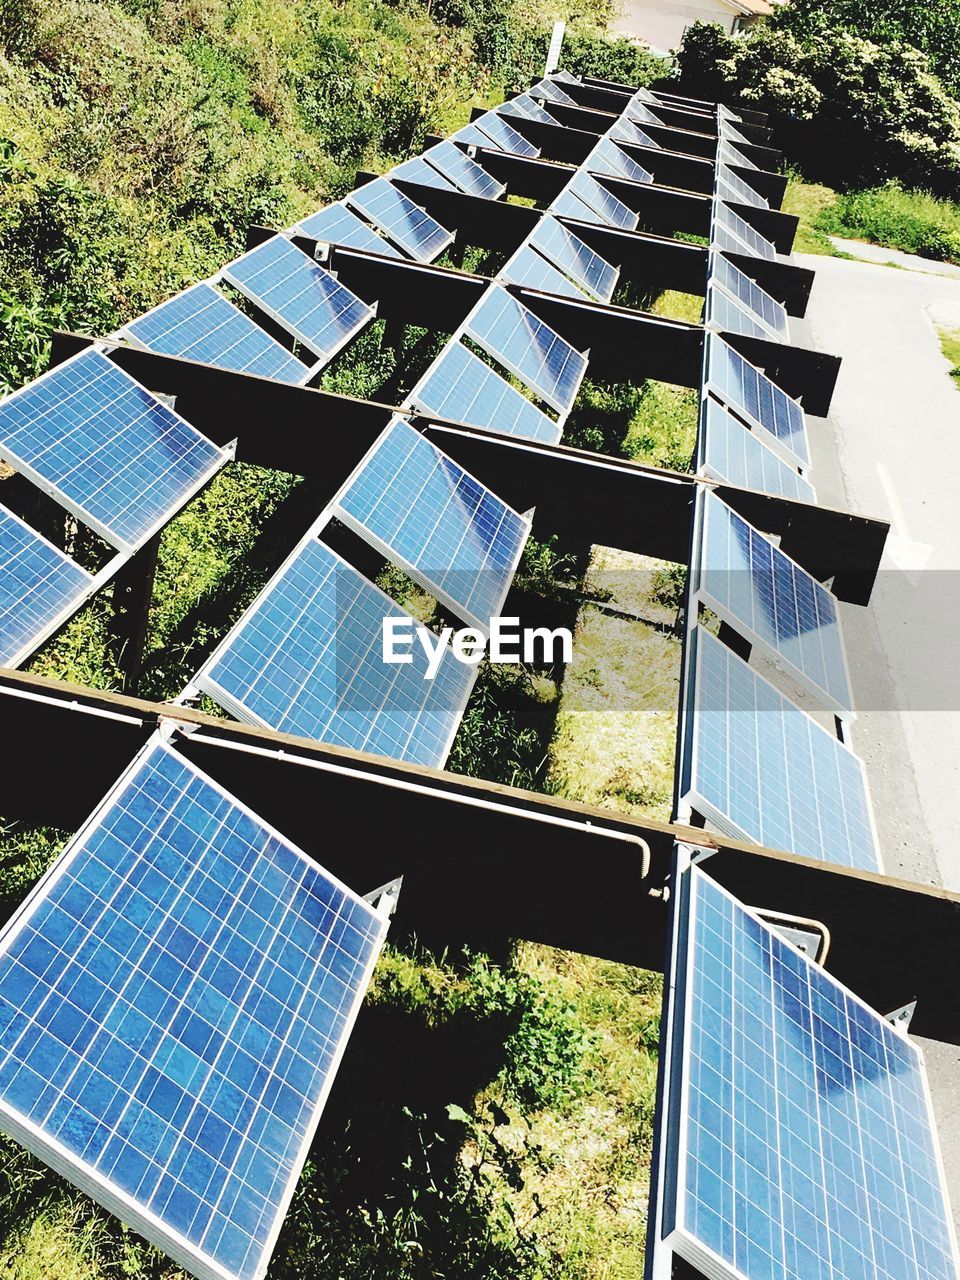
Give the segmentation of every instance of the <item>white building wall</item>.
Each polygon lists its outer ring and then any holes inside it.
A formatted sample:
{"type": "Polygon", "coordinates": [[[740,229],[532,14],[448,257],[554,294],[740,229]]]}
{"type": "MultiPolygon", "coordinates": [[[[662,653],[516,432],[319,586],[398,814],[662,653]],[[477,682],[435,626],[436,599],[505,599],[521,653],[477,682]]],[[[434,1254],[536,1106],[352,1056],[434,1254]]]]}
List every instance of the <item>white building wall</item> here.
{"type": "Polygon", "coordinates": [[[621,13],[611,26],[617,34],[640,37],[655,50],[664,52],[677,48],[681,42],[685,29],[696,21],[717,22],[730,34],[738,17],[728,6],[715,0],[620,0],[621,13]]]}

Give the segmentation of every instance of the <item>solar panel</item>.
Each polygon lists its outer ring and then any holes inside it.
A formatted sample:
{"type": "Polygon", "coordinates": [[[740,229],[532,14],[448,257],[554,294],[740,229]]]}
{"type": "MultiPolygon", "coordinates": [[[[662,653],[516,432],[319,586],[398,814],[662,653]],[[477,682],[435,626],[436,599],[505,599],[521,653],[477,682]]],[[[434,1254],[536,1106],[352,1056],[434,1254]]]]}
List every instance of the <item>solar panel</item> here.
{"type": "Polygon", "coordinates": [[[555,443],[561,438],[561,427],[461,343],[456,341],[447,347],[419,385],[410,394],[409,403],[423,411],[456,421],[495,430],[509,435],[555,443]]]}
{"type": "Polygon", "coordinates": [[[576,195],[570,189],[569,184],[556,198],[550,206],[550,212],[559,217],[566,217],[595,224],[603,222],[602,218],[597,214],[576,195]]]}
{"type": "Polygon", "coordinates": [[[608,132],[608,136],[612,139],[650,148],[662,149],[661,145],[654,140],[644,131],[625,117],[621,117],[614,124],[608,132]]]}
{"type": "Polygon", "coordinates": [[[663,121],[643,103],[633,100],[626,108],[623,114],[630,122],[648,124],[663,127],[663,121]]]}
{"type": "Polygon", "coordinates": [[[527,94],[520,94],[515,97],[504,102],[496,108],[497,112],[502,115],[511,115],[538,121],[542,123],[555,125],[559,122],[539,103],[535,101],[527,94]]]}
{"type": "Polygon", "coordinates": [[[402,257],[398,250],[341,203],[335,203],[310,216],[299,224],[297,229],[305,235],[330,244],[345,246],[396,258],[402,257]]]}
{"type": "Polygon", "coordinates": [[[390,170],[390,181],[398,179],[447,191],[460,189],[454,183],[436,168],[429,164],[424,156],[415,156],[390,170]]]}
{"type": "Polygon", "coordinates": [[[500,278],[506,281],[547,292],[583,299],[584,293],[544,257],[528,244],[523,244],[498,273],[500,278]]]}
{"type": "Polygon", "coordinates": [[[224,278],[322,360],[328,361],[373,318],[375,311],[283,236],[278,234],[223,268],[224,278]]]}
{"type": "Polygon", "coordinates": [[[263,1275],[382,942],[386,925],[373,909],[171,749],[154,739],[91,817],[0,936],[0,1123],[20,1142],[203,1280],[254,1280],[263,1275]]]}
{"type": "Polygon", "coordinates": [[[738,202],[769,209],[769,202],[765,199],[727,165],[720,163],[717,167],[716,178],[717,192],[721,199],[728,199],[738,202]]]}
{"type": "Polygon", "coordinates": [[[310,370],[252,320],[206,283],[200,283],[175,296],[125,326],[121,333],[151,351],[190,359],[228,369],[259,375],[292,384],[300,384],[309,377],[310,370]]]}
{"type": "Polygon", "coordinates": [[[740,124],[739,117],[727,116],[721,121],[720,128],[720,136],[724,139],[737,143],[738,142],[750,145],[750,141],[737,126],[733,121],[736,120],[740,124]]]}
{"type": "Polygon", "coordinates": [[[589,155],[584,166],[589,171],[622,178],[627,180],[644,183],[653,183],[653,176],[609,138],[602,138],[589,155]]]}
{"type": "Polygon", "coordinates": [[[586,357],[561,338],[548,326],[501,287],[494,284],[486,293],[466,323],[465,332],[490,355],[523,381],[554,409],[564,413],[572,406],[587,366],[586,357]]]}
{"type": "Polygon", "coordinates": [[[539,95],[554,102],[572,106],[577,106],[576,100],[564,91],[553,81],[545,78],[532,85],[527,92],[534,97],[539,95]]]}
{"type": "Polygon", "coordinates": [[[712,398],[705,399],[704,415],[698,444],[703,472],[713,478],[736,485],[807,502],[815,502],[815,492],[809,482],[768,448],[759,437],[734,418],[712,398]]]}
{"type": "Polygon", "coordinates": [[[724,163],[756,170],[760,168],[744,152],[731,142],[722,137],[718,149],[718,157],[724,163]]]}
{"type": "Polygon", "coordinates": [[[419,261],[430,262],[453,242],[454,235],[445,229],[420,207],[390,184],[385,178],[377,178],[346,197],[349,203],[394,240],[397,245],[419,261]]]}
{"type": "Polygon", "coordinates": [[[0,456],[113,546],[128,553],[147,541],[225,462],[228,456],[97,350],[89,347],[0,402],[0,456]]]}
{"type": "Polygon", "coordinates": [[[852,711],[852,697],[836,601],[830,592],[714,494],[704,494],[703,528],[696,585],[697,594],[710,608],[753,641],[761,643],[778,655],[787,669],[837,711],[852,711]]]}
{"type": "Polygon", "coordinates": [[[548,258],[596,299],[605,302],[611,299],[618,277],[618,270],[597,254],[577,236],[553,217],[547,215],[539,220],[527,242],[548,258]]]}
{"type": "Polygon", "coordinates": [[[669,1105],[682,1121],[668,1139],[668,1229],[670,1246],[703,1274],[717,1278],[859,1280],[956,1280],[956,1247],[921,1050],[906,1036],[778,934],[695,866],[682,876],[678,966],[682,974],[682,1008],[674,1038],[669,1105]]]}
{"type": "Polygon", "coordinates": [[[566,189],[580,200],[604,222],[608,225],[631,230],[636,228],[639,216],[631,210],[598,181],[583,170],[577,170],[566,189]]]}
{"type": "Polygon", "coordinates": [[[394,419],[361,465],[359,471],[336,499],[336,515],[471,625],[486,630],[505,599],[531,526],[527,521],[402,419],[394,419]]]}
{"type": "Polygon", "coordinates": [[[712,229],[711,240],[716,247],[730,251],[750,254],[773,260],[777,257],[776,248],[734,211],[722,202],[716,202],[714,208],[715,221],[712,229]]]}
{"type": "Polygon", "coordinates": [[[787,340],[789,336],[789,324],[785,308],[750,277],[722,255],[713,252],[710,256],[710,274],[713,281],[717,282],[733,297],[746,307],[759,320],[769,333],[779,340],[787,340]]]}
{"type": "Polygon", "coordinates": [[[744,415],[752,424],[765,430],[801,463],[809,462],[809,453],[803,412],[798,402],[790,397],[731,347],[718,334],[707,333],[707,340],[706,381],[734,411],[744,415]]]}
{"type": "Polygon", "coordinates": [[[714,283],[707,287],[704,324],[721,332],[734,333],[769,340],[773,337],[764,327],[759,320],[714,283]]]}
{"type": "Polygon", "coordinates": [[[295,550],[195,679],[196,686],[241,720],[321,741],[423,765],[441,767],[449,751],[478,668],[459,662],[447,648],[434,679],[427,679],[427,660],[419,642],[414,638],[409,665],[389,665],[383,659],[383,631],[385,618],[412,620],[404,610],[317,539],[312,537],[295,550]]]}
{"type": "Polygon", "coordinates": [[[50,634],[53,627],[77,608],[92,589],[93,577],[63,553],[6,509],[0,505],[0,666],[15,666],[26,657],[50,634]]]}
{"type": "Polygon", "coordinates": [[[454,136],[475,145],[495,148],[513,154],[534,158],[540,155],[540,150],[509,124],[501,115],[494,111],[490,111],[479,117],[476,121],[457,132],[454,136]]]}
{"type": "Polygon", "coordinates": [[[506,191],[505,186],[493,178],[478,164],[452,143],[445,140],[430,148],[424,156],[427,162],[443,174],[463,192],[489,199],[497,199],[506,191]]]}
{"type": "Polygon", "coordinates": [[[582,83],[581,79],[569,72],[563,69],[557,69],[550,73],[550,78],[554,81],[558,81],[569,84],[578,85],[582,83]]]}
{"type": "Polygon", "coordinates": [[[690,673],[685,702],[688,724],[680,794],[715,827],[732,836],[815,859],[872,871],[881,870],[863,764],[850,750],[711,634],[698,625],[689,631],[690,673]]]}

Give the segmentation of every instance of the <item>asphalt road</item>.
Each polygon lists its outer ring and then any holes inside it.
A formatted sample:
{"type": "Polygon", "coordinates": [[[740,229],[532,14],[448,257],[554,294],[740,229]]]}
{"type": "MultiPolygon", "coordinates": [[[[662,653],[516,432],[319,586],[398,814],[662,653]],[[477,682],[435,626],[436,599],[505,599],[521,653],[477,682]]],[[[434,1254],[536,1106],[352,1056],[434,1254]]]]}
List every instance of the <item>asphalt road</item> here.
{"type": "MultiPolygon", "coordinates": [[[[939,348],[936,325],[960,328],[960,279],[833,258],[796,255],[796,261],[817,271],[807,317],[795,325],[794,342],[841,356],[843,361],[829,419],[809,419],[814,479],[819,501],[890,519],[892,528],[870,608],[843,607],[843,623],[858,714],[851,743],[867,764],[880,843],[887,873],[960,891],[960,553],[960,391],[939,348]]],[[[955,1218],[960,1222],[960,1047],[923,1042],[955,1218]]]]}

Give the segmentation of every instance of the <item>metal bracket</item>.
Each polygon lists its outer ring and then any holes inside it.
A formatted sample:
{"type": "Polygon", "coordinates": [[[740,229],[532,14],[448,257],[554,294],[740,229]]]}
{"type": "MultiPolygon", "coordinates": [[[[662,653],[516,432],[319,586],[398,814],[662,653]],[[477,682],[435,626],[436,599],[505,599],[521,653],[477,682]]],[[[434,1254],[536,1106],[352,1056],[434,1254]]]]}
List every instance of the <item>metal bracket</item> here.
{"type": "Polygon", "coordinates": [[[915,1000],[884,1015],[888,1021],[897,1028],[905,1033],[909,1031],[910,1026],[913,1014],[916,1008],[917,1001],[915,1000]]]}
{"type": "Polygon", "coordinates": [[[797,917],[774,911],[754,908],[757,915],[777,933],[817,964],[823,966],[829,950],[831,937],[828,927],[820,922],[809,918],[797,917]]]}
{"type": "Polygon", "coordinates": [[[375,910],[386,920],[390,920],[395,914],[403,881],[403,875],[363,895],[363,899],[374,906],[375,910]]]}

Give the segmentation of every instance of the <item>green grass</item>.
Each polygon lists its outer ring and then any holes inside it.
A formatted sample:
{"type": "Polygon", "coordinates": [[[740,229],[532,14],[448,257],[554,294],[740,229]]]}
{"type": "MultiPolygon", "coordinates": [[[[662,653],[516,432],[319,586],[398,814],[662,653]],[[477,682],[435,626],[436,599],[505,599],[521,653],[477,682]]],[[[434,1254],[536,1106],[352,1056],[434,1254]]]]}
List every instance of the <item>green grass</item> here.
{"type": "Polygon", "coordinates": [[[942,353],[951,366],[949,373],[960,390],[960,330],[940,328],[938,332],[942,353]]]}
{"type": "Polygon", "coordinates": [[[924,192],[908,190],[891,183],[884,186],[838,195],[834,203],[824,207],[816,218],[817,227],[832,234],[866,241],[938,261],[960,262],[960,204],[937,198],[924,192]]]}
{"type": "Polygon", "coordinates": [[[838,194],[829,187],[820,184],[808,183],[794,173],[790,174],[782,208],[783,212],[798,216],[799,224],[794,244],[794,252],[832,256],[837,253],[826,232],[820,225],[820,220],[834,204],[838,194]]]}

